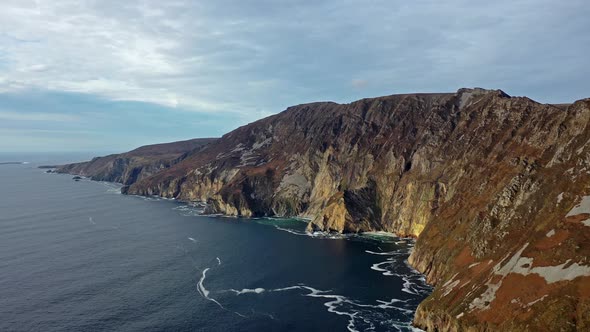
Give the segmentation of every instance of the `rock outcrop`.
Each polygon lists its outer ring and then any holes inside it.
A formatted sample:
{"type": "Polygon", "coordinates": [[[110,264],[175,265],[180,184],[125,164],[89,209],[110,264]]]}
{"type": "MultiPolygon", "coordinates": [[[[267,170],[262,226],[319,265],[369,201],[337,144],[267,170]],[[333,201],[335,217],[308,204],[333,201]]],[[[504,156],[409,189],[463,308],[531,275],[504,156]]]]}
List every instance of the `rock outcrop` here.
{"type": "Polygon", "coordinates": [[[170,143],[157,144],[144,146],[128,152],[120,154],[114,154],[102,157],[98,157],[94,158],[90,161],[51,167],[56,168],[55,172],[71,174],[88,177],[97,181],[103,181],[116,182],[128,185],[161,171],[177,163],[187,157],[191,153],[195,153],[208,144],[216,139],[205,138],[203,139],[195,139],[170,143]]]}
{"type": "Polygon", "coordinates": [[[436,286],[432,295],[419,306],[415,319],[415,325],[431,331],[590,331],[590,128],[590,98],[567,105],[541,104],[525,97],[511,97],[499,90],[461,89],[457,93],[396,95],[362,100],[348,104],[316,103],[294,106],[281,113],[236,129],[168,168],[125,187],[125,193],[207,201],[212,211],[239,216],[297,216],[310,218],[309,229],[341,232],[386,231],[419,238],[409,261],[436,286]]]}

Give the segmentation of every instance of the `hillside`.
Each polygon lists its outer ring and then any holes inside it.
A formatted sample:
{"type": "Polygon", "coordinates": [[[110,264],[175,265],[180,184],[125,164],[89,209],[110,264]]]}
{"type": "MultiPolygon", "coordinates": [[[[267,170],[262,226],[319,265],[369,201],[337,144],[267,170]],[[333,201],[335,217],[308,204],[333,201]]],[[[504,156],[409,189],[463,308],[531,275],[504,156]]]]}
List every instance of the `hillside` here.
{"type": "Polygon", "coordinates": [[[89,177],[94,180],[116,182],[128,185],[158,172],[178,162],[184,158],[190,153],[201,148],[214,141],[215,139],[206,138],[204,139],[195,139],[170,143],[158,144],[143,146],[131,151],[125,153],[93,158],[91,161],[58,166],[56,170],[59,173],[66,173],[89,177]]]}
{"type": "Polygon", "coordinates": [[[123,193],[171,197],[191,201],[206,201],[213,212],[239,216],[298,216],[311,219],[308,229],[340,232],[386,231],[419,238],[409,262],[427,276],[428,281],[436,286],[433,294],[418,307],[414,324],[430,331],[582,331],[590,329],[590,197],[590,99],[559,105],[541,104],[525,97],[511,97],[500,90],[462,89],[455,93],[395,95],[361,100],[348,104],[316,103],[294,106],[278,114],[236,129],[171,166],[124,187],[123,193]]]}

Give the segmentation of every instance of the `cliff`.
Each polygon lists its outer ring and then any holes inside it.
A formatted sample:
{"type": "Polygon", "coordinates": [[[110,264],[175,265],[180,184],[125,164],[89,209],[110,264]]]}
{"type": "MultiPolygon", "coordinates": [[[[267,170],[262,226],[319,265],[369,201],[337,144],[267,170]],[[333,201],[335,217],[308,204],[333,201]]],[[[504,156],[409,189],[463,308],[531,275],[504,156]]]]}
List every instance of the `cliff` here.
{"type": "Polygon", "coordinates": [[[310,218],[309,228],[337,232],[386,231],[419,238],[409,261],[436,286],[432,295],[420,305],[415,317],[416,325],[431,331],[583,331],[590,330],[590,183],[590,98],[566,105],[541,104],[525,97],[511,97],[499,90],[461,89],[457,93],[396,95],[362,100],[348,104],[316,103],[294,106],[281,113],[236,129],[168,168],[125,187],[124,193],[206,201],[212,211],[239,216],[298,216],[310,218]]]}
{"type": "Polygon", "coordinates": [[[56,172],[90,177],[92,180],[101,181],[117,182],[128,185],[158,172],[173,165],[185,158],[191,153],[196,153],[203,147],[215,140],[211,138],[206,138],[202,139],[195,139],[170,143],[158,144],[143,146],[131,151],[125,153],[93,158],[91,161],[57,166],[56,172]]]}

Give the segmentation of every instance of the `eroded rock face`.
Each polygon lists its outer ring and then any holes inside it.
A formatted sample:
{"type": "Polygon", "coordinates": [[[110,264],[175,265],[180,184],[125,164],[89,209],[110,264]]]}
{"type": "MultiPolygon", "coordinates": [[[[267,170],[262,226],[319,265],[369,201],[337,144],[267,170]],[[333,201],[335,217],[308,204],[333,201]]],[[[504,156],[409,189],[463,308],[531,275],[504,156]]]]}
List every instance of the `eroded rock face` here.
{"type": "MultiPolygon", "coordinates": [[[[430,282],[437,285],[433,294],[419,306],[415,319],[417,325],[428,330],[449,331],[582,331],[590,330],[590,228],[587,221],[590,214],[588,195],[590,180],[590,131],[588,127],[590,112],[590,100],[585,99],[560,110],[540,105],[529,104],[523,109],[506,108],[513,113],[508,118],[520,117],[520,125],[510,124],[511,134],[493,138],[488,154],[481,154],[482,160],[471,164],[454,187],[455,197],[439,207],[437,217],[425,227],[410,258],[411,263],[426,274],[430,282]]],[[[501,123],[494,123],[493,127],[500,127],[501,123]]]]}
{"type": "Polygon", "coordinates": [[[56,172],[85,176],[97,181],[103,181],[116,182],[128,185],[161,171],[180,161],[190,153],[195,153],[204,146],[215,140],[206,138],[204,139],[197,139],[168,143],[144,146],[128,152],[120,154],[115,154],[102,157],[96,157],[90,161],[65,165],[57,167],[56,172]]]}
{"type": "Polygon", "coordinates": [[[510,97],[500,90],[462,89],[456,93],[398,95],[362,100],[349,104],[317,103],[294,106],[281,113],[236,129],[173,166],[135,183],[125,189],[127,193],[207,201],[212,211],[241,216],[302,216],[311,220],[308,228],[340,232],[387,231],[406,236],[420,236],[409,262],[425,274],[436,287],[434,293],[418,307],[414,323],[430,331],[531,331],[550,330],[581,331],[590,329],[590,202],[590,140],[590,98],[567,105],[544,105],[523,97],[510,97]]]}
{"type": "Polygon", "coordinates": [[[200,153],[165,171],[130,186],[127,192],[138,194],[156,194],[190,200],[208,200],[219,212],[241,215],[296,215],[312,219],[311,228],[344,232],[354,232],[368,230],[385,230],[416,237],[434,215],[445,188],[431,172],[439,161],[430,158],[431,151],[435,151],[450,135],[459,110],[460,95],[454,94],[425,94],[421,95],[401,95],[362,100],[351,104],[318,103],[295,106],[282,113],[240,128],[226,135],[200,153]]]}

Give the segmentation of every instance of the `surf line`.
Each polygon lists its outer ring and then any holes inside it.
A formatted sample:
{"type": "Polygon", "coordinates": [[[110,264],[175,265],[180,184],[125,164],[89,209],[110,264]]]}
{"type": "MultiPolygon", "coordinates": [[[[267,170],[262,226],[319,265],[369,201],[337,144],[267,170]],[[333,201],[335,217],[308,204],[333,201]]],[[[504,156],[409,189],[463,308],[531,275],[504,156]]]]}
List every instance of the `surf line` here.
{"type": "MultiPolygon", "coordinates": [[[[219,302],[215,299],[209,296],[210,292],[210,291],[206,289],[204,285],[204,281],[206,278],[206,273],[210,270],[209,266],[208,268],[206,268],[202,271],[202,275],[197,285],[197,289],[200,294],[206,299],[215,303],[222,309],[235,314],[243,318],[248,318],[248,317],[240,313],[230,310],[226,308],[219,302]]],[[[221,264],[221,260],[217,256],[218,266],[221,264]]]]}
{"type": "Polygon", "coordinates": [[[246,294],[259,294],[267,292],[283,292],[297,290],[307,291],[303,296],[325,299],[324,306],[328,308],[328,312],[338,315],[348,317],[347,330],[351,332],[358,332],[357,323],[362,322],[369,325],[366,329],[369,330],[374,329],[374,323],[366,320],[363,316],[362,309],[380,309],[384,310],[391,309],[395,309],[408,314],[414,313],[412,310],[396,305],[399,301],[400,305],[406,304],[406,300],[393,299],[389,301],[385,301],[377,300],[377,305],[367,304],[362,304],[352,300],[342,295],[330,294],[331,290],[319,290],[303,284],[274,289],[256,288],[245,288],[241,290],[229,289],[224,292],[232,292],[238,296],[246,294]],[[339,308],[348,305],[354,307],[346,311],[339,308]]]}

